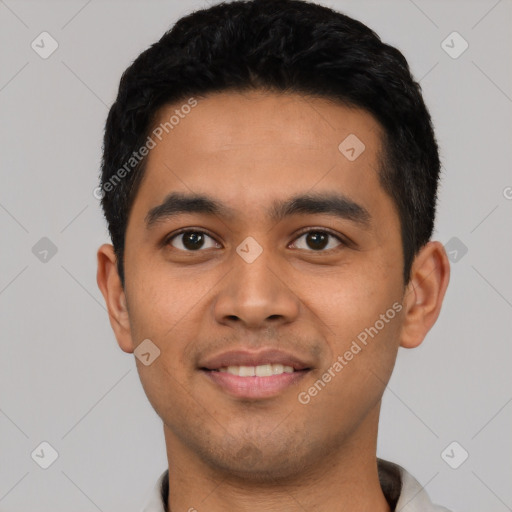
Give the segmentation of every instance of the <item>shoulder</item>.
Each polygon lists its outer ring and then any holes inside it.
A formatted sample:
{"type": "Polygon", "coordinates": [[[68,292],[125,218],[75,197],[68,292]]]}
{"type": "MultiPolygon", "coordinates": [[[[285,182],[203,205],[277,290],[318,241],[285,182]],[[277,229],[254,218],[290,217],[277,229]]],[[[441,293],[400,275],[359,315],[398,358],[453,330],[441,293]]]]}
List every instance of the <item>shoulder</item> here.
{"type": "Polygon", "coordinates": [[[447,509],[439,505],[433,504],[424,488],[406,469],[399,465],[385,460],[379,459],[379,471],[392,476],[399,475],[401,487],[396,505],[395,510],[401,512],[451,512],[447,509]]]}
{"type": "Polygon", "coordinates": [[[166,469],[160,476],[154,486],[145,505],[141,510],[141,512],[167,512],[166,507],[168,491],[168,469],[166,469]]]}

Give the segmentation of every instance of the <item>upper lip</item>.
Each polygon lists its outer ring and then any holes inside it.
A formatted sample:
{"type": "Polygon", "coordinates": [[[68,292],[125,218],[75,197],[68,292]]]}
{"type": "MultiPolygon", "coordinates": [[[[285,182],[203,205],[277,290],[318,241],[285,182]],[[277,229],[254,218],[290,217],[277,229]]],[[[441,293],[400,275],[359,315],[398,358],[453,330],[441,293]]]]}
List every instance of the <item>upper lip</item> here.
{"type": "Polygon", "coordinates": [[[268,364],[281,364],[284,366],[290,366],[297,370],[311,369],[311,365],[301,359],[293,354],[274,349],[265,349],[257,351],[242,350],[233,350],[224,352],[206,359],[199,363],[199,367],[203,369],[214,370],[225,367],[232,366],[256,366],[268,364]]]}

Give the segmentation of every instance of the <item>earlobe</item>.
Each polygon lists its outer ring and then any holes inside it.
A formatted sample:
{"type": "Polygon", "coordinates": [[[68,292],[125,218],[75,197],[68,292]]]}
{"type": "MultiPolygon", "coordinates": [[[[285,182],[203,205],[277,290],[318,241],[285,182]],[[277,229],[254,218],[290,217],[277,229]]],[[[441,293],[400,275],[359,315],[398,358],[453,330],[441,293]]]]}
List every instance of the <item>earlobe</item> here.
{"type": "Polygon", "coordinates": [[[97,270],[97,283],[102,293],[105,300],[109,316],[110,322],[119,345],[122,350],[128,353],[132,353],[134,349],[131,336],[129,317],[126,298],[117,269],[117,259],[112,244],[104,244],[98,249],[97,256],[98,267],[97,270]]]}
{"type": "Polygon", "coordinates": [[[414,348],[419,346],[438,318],[449,281],[450,271],[449,261],[442,243],[436,241],[427,243],[418,253],[414,260],[411,271],[411,279],[407,286],[404,298],[404,319],[400,336],[400,346],[407,348],[414,348]]]}

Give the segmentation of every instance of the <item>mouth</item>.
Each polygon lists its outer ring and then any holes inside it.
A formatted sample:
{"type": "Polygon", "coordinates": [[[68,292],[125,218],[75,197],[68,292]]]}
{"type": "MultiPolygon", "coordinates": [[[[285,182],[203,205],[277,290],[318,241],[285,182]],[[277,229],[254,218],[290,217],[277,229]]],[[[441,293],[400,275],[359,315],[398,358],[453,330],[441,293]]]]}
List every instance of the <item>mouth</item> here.
{"type": "Polygon", "coordinates": [[[284,373],[292,374],[296,371],[305,371],[303,370],[296,370],[291,366],[285,365],[278,363],[274,363],[272,364],[266,364],[255,366],[236,366],[234,365],[212,370],[213,371],[227,373],[241,377],[270,377],[276,375],[281,375],[284,373]]]}
{"type": "Polygon", "coordinates": [[[267,350],[257,353],[253,353],[245,351],[236,351],[222,354],[209,360],[199,367],[200,371],[214,384],[216,388],[234,397],[250,399],[262,399],[277,396],[288,388],[304,378],[306,374],[312,370],[311,366],[292,355],[273,350],[267,350]]]}

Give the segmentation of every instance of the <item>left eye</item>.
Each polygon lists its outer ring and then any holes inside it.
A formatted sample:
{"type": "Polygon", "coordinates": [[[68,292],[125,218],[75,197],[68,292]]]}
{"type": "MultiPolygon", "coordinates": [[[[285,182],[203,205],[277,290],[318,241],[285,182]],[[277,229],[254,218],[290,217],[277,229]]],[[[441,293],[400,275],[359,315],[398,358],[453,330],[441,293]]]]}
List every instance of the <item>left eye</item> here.
{"type": "MultiPolygon", "coordinates": [[[[329,244],[329,237],[336,239],[338,241],[338,245],[343,245],[343,241],[338,237],[326,231],[318,230],[311,230],[304,233],[296,239],[297,241],[301,239],[305,237],[305,242],[313,251],[317,252],[325,250],[330,250],[337,247],[337,246],[332,247],[327,247],[329,244]]],[[[308,249],[307,245],[306,247],[297,247],[300,249],[308,249]]],[[[293,244],[295,245],[298,243],[296,242],[293,244]]]]}
{"type": "MultiPolygon", "coordinates": [[[[167,245],[171,245],[178,249],[188,251],[196,251],[200,249],[206,249],[213,248],[219,245],[213,238],[204,232],[188,230],[176,234],[170,237],[166,242],[167,245]],[[204,245],[210,239],[210,245],[204,245]],[[177,239],[178,243],[174,243],[177,239]]],[[[311,230],[301,234],[296,240],[293,245],[300,249],[311,249],[316,252],[326,250],[330,250],[338,246],[343,245],[343,241],[338,237],[326,231],[318,230],[311,230]],[[304,238],[307,247],[297,247],[297,242],[304,238]],[[337,240],[338,244],[333,247],[329,247],[329,238],[337,240]]]]}

